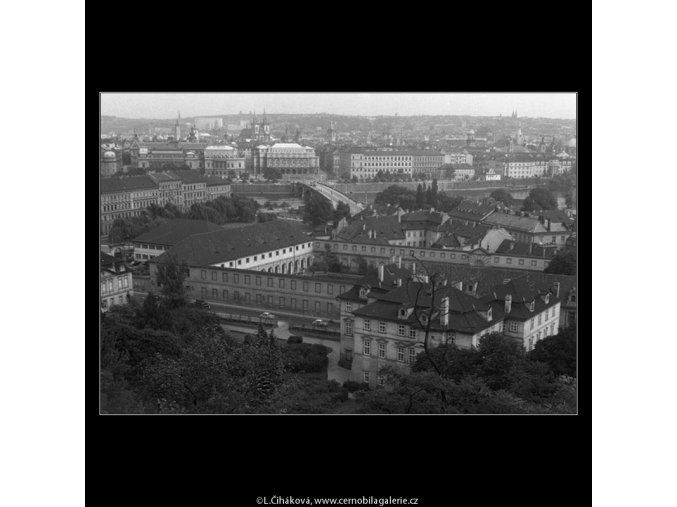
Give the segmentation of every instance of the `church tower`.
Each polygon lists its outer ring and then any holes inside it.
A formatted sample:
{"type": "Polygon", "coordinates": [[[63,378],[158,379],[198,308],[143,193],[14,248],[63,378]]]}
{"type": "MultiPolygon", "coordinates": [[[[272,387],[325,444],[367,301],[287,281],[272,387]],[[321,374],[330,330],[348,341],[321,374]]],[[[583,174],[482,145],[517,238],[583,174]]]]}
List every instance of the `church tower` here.
{"type": "Polygon", "coordinates": [[[328,130],[327,131],[327,141],[330,143],[335,143],[336,141],[336,136],[335,123],[332,121],[330,121],[330,126],[328,130]]]}
{"type": "Polygon", "coordinates": [[[264,107],[264,112],[262,124],[263,136],[263,140],[267,142],[270,141],[270,125],[267,119],[266,113],[264,107]]]}
{"type": "Polygon", "coordinates": [[[180,112],[179,111],[178,116],[178,117],[175,123],[175,139],[177,142],[180,141],[181,137],[180,116],[180,112]]]}

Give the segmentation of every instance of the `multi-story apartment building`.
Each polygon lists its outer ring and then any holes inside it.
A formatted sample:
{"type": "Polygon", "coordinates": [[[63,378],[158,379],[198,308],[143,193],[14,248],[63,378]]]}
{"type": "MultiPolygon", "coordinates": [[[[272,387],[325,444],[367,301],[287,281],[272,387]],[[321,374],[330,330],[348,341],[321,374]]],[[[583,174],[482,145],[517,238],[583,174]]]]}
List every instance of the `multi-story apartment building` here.
{"type": "Polygon", "coordinates": [[[230,196],[230,186],[219,178],[202,176],[198,171],[167,171],[160,173],[152,173],[142,176],[101,178],[100,182],[101,202],[101,222],[102,234],[108,234],[115,218],[128,218],[140,215],[143,210],[153,204],[160,206],[171,203],[182,209],[188,209],[192,204],[212,200],[220,196],[230,196]]]}
{"type": "Polygon", "coordinates": [[[164,206],[167,204],[172,204],[180,208],[183,208],[183,196],[181,179],[177,176],[173,174],[164,172],[152,172],[147,175],[158,185],[158,206],[164,206]]]}
{"type": "Polygon", "coordinates": [[[562,219],[548,218],[544,215],[536,216],[523,216],[511,214],[503,212],[496,212],[487,217],[483,221],[484,224],[505,229],[510,233],[517,242],[524,243],[553,244],[560,248],[565,246],[567,240],[572,233],[572,221],[562,219]]]}
{"type": "Polygon", "coordinates": [[[439,169],[445,162],[445,154],[441,152],[429,150],[408,151],[412,158],[412,176],[423,175],[427,176],[429,178],[440,178],[439,169]]]}
{"type": "Polygon", "coordinates": [[[340,153],[340,171],[342,176],[355,177],[361,181],[373,178],[380,172],[391,174],[400,174],[409,176],[423,174],[433,177],[438,177],[438,168],[444,164],[444,154],[436,151],[424,150],[371,151],[360,149],[354,149],[340,153]]]}
{"type": "Polygon", "coordinates": [[[526,153],[509,153],[490,161],[490,168],[505,178],[512,178],[517,179],[539,177],[548,174],[548,162],[543,156],[526,153]]]}
{"type": "Polygon", "coordinates": [[[444,164],[461,165],[466,165],[473,166],[473,155],[464,150],[464,151],[445,153],[444,156],[444,164]]]}
{"type": "Polygon", "coordinates": [[[239,178],[245,170],[245,156],[239,154],[237,149],[227,145],[212,145],[206,147],[204,151],[204,160],[205,174],[223,178],[239,178]]]}
{"type": "Polygon", "coordinates": [[[139,176],[116,178],[101,178],[100,183],[101,223],[102,234],[107,234],[112,226],[114,220],[118,218],[129,218],[140,215],[141,211],[152,204],[158,204],[159,198],[159,191],[158,184],[148,176],[139,176]]]}
{"type": "Polygon", "coordinates": [[[252,154],[253,160],[253,169],[256,174],[261,174],[268,168],[279,170],[285,179],[319,174],[319,158],[316,154],[314,149],[310,147],[305,147],[295,143],[276,143],[271,146],[263,145],[255,147],[252,154]]]}
{"type": "Polygon", "coordinates": [[[132,273],[126,269],[123,261],[102,252],[100,254],[100,275],[101,291],[100,295],[101,305],[101,311],[105,312],[115,305],[126,305],[133,294],[133,286],[132,273]]]}
{"type": "Polygon", "coordinates": [[[565,152],[558,154],[555,158],[548,160],[548,174],[553,176],[570,172],[574,166],[576,162],[576,158],[569,155],[565,152]]]}
{"type": "Polygon", "coordinates": [[[452,164],[453,172],[453,179],[459,181],[473,179],[476,173],[475,168],[470,165],[466,164],[452,164]]]}
{"type": "Polygon", "coordinates": [[[351,380],[366,383],[373,387],[386,383],[382,367],[389,366],[406,373],[423,348],[428,329],[428,347],[452,343],[461,348],[477,347],[481,338],[490,333],[502,333],[508,338],[517,340],[530,351],[538,341],[559,331],[559,286],[557,282],[551,286],[536,287],[520,277],[497,286],[486,297],[477,297],[474,292],[463,292],[463,282],[455,283],[442,279],[442,284],[437,286],[434,302],[431,296],[430,283],[412,276],[393,265],[379,267],[378,278],[366,277],[337,298],[340,303],[341,337],[340,358],[351,367],[351,380]]]}
{"type": "Polygon", "coordinates": [[[222,196],[227,197],[231,197],[231,188],[230,184],[225,182],[222,178],[205,176],[204,178],[206,185],[206,199],[210,201],[222,196]]]}
{"type": "Polygon", "coordinates": [[[560,322],[560,286],[558,281],[551,286],[538,288],[528,283],[528,279],[524,277],[511,280],[506,283],[497,285],[490,294],[479,299],[485,303],[490,304],[495,311],[502,311],[504,315],[504,324],[503,331],[506,336],[519,340],[527,351],[531,351],[537,342],[547,337],[558,333],[560,322]]]}

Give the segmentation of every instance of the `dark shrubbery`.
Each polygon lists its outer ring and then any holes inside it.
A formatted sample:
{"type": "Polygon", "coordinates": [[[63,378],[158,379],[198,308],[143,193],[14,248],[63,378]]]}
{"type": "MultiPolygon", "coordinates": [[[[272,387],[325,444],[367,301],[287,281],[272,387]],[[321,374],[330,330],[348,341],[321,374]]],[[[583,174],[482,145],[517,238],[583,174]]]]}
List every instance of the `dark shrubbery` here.
{"type": "Polygon", "coordinates": [[[327,354],[329,349],[321,345],[300,343],[289,343],[285,350],[285,363],[288,370],[293,373],[304,372],[321,372],[326,366],[328,362],[327,354]]]}
{"type": "Polygon", "coordinates": [[[303,338],[302,336],[294,335],[290,335],[287,341],[289,345],[290,344],[298,344],[303,343],[303,338]]]}
{"type": "Polygon", "coordinates": [[[355,381],[348,380],[343,383],[343,387],[350,393],[358,391],[365,391],[369,390],[369,388],[368,384],[364,383],[355,382],[355,381]]]}

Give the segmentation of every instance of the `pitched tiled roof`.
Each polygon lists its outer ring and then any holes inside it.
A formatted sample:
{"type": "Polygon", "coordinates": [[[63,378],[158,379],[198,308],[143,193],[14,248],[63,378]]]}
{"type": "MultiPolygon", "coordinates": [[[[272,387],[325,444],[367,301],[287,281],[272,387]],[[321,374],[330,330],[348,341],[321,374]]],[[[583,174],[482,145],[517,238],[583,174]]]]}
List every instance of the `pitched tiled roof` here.
{"type": "Polygon", "coordinates": [[[479,203],[473,200],[466,199],[459,204],[455,209],[455,211],[466,213],[473,214],[480,216],[486,216],[494,211],[495,211],[495,204],[489,203],[479,203]]]}
{"type": "Polygon", "coordinates": [[[510,228],[532,233],[538,233],[547,232],[547,228],[535,217],[522,217],[505,213],[494,213],[484,220],[487,224],[510,228]]]}
{"type": "Polygon", "coordinates": [[[205,178],[199,171],[193,170],[177,170],[175,171],[168,171],[169,174],[178,178],[184,183],[206,183],[205,178]]]}
{"type": "Polygon", "coordinates": [[[142,234],[133,239],[134,242],[141,242],[172,246],[193,235],[222,230],[220,226],[203,220],[181,219],[175,219],[167,222],[152,230],[142,234]]]}
{"type": "Polygon", "coordinates": [[[140,176],[114,177],[100,179],[100,189],[101,193],[112,193],[124,191],[128,191],[158,188],[158,184],[146,175],[140,176]]]}
{"type": "Polygon", "coordinates": [[[409,225],[413,222],[428,222],[435,225],[438,225],[444,222],[446,218],[443,213],[438,212],[424,211],[415,211],[415,212],[404,214],[401,218],[402,222],[405,226],[409,225]]]}
{"type": "Polygon", "coordinates": [[[383,216],[365,217],[364,220],[356,220],[343,229],[337,236],[341,240],[380,244],[388,244],[388,240],[402,239],[406,237],[402,229],[402,224],[398,222],[397,216],[383,216]],[[372,237],[369,236],[371,232],[372,237]]]}
{"type": "Polygon", "coordinates": [[[383,279],[382,283],[378,277],[378,273],[369,273],[356,282],[354,286],[347,291],[339,295],[336,299],[357,301],[360,300],[359,295],[359,289],[362,287],[369,287],[369,297],[377,297],[388,292],[397,286],[396,281],[401,278],[403,285],[411,276],[411,272],[405,268],[400,268],[395,264],[384,265],[383,279]]]}
{"type": "MultiPolygon", "coordinates": [[[[449,286],[438,288],[435,297],[435,312],[432,316],[431,330],[437,331],[446,330],[474,334],[494,325],[501,317],[503,312],[499,309],[493,310],[492,320],[488,321],[477,312],[489,310],[491,305],[449,286]],[[443,297],[449,297],[449,325],[443,326],[439,320],[439,306],[443,297]]],[[[416,282],[412,282],[389,292],[382,296],[378,296],[378,300],[354,311],[353,314],[365,318],[371,318],[401,322],[410,326],[419,327],[418,321],[413,313],[406,319],[397,318],[399,310],[403,305],[408,306],[415,304],[421,310],[430,308],[431,298],[426,292],[428,285],[416,282]]]]}
{"type": "Polygon", "coordinates": [[[109,266],[117,262],[120,262],[120,260],[103,252],[100,252],[100,265],[103,267],[109,266]]]}
{"type": "Polygon", "coordinates": [[[557,246],[543,246],[538,244],[519,242],[506,239],[500,244],[496,250],[496,254],[512,254],[518,256],[533,257],[544,258],[553,257],[557,252],[557,246]]]}
{"type": "Polygon", "coordinates": [[[498,285],[493,288],[492,292],[482,297],[482,301],[489,303],[495,308],[504,308],[506,296],[511,294],[512,298],[511,310],[507,316],[512,319],[521,320],[527,320],[540,313],[546,309],[562,301],[563,294],[560,288],[560,298],[555,296],[552,286],[539,284],[537,279],[531,279],[527,276],[523,276],[498,285]],[[546,303],[541,296],[551,291],[549,297],[549,301],[546,303]],[[529,310],[532,301],[534,304],[534,311],[529,310]]]}
{"type": "Polygon", "coordinates": [[[176,256],[179,261],[185,261],[188,265],[197,266],[211,265],[253,255],[267,251],[279,249],[311,241],[309,237],[303,232],[303,225],[284,220],[275,220],[269,222],[252,224],[247,226],[194,235],[179,242],[172,248],[155,259],[159,261],[171,255],[176,256]]]}

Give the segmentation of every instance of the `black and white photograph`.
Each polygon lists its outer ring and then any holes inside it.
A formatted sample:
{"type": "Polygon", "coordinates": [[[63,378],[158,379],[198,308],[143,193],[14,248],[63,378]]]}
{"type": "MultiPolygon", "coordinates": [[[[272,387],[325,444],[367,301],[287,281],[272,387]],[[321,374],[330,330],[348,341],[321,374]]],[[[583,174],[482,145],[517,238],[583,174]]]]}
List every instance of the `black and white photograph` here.
{"type": "Polygon", "coordinates": [[[505,414],[538,415],[577,414],[577,93],[546,93],[106,93],[100,93],[100,414],[434,415],[505,414]]]}

